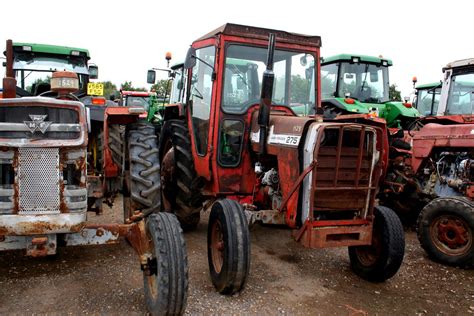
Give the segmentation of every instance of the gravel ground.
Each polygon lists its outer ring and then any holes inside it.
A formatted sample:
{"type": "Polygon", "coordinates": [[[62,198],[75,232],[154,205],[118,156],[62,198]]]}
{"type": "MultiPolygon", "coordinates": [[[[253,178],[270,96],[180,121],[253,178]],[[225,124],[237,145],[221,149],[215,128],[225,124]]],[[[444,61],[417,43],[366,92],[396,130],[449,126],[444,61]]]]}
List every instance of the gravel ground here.
{"type": "MultiPolygon", "coordinates": [[[[385,283],[374,284],[361,280],[350,271],[347,249],[334,249],[314,250],[306,249],[290,239],[291,231],[281,228],[254,226],[251,231],[252,243],[252,264],[247,286],[242,293],[229,297],[219,295],[214,290],[208,274],[206,247],[207,213],[195,232],[185,234],[190,271],[189,294],[186,314],[258,314],[359,315],[419,315],[430,314],[465,315],[474,314],[474,270],[462,270],[434,263],[427,259],[413,232],[406,232],[407,245],[404,263],[396,276],[385,283]]],[[[145,314],[142,276],[134,251],[125,242],[115,245],[68,248],[60,249],[57,256],[37,259],[27,258],[19,251],[0,253],[0,314],[13,313],[72,313],[145,314]]],[[[119,221],[120,215],[110,213],[106,216],[101,216],[100,221],[119,221]]]]}

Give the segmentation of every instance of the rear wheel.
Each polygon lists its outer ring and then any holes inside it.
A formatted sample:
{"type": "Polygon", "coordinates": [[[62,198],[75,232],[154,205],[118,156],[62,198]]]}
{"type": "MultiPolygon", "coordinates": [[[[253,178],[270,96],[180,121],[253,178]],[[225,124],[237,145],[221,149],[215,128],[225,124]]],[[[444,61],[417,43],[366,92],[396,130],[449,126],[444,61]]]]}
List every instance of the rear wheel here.
{"type": "Polygon", "coordinates": [[[199,213],[202,207],[203,198],[201,194],[201,182],[194,169],[194,165],[189,132],[186,123],[182,120],[174,119],[166,122],[163,128],[160,144],[161,159],[163,166],[161,174],[164,182],[163,195],[166,201],[165,206],[170,208],[166,211],[171,211],[175,213],[182,226],[183,230],[188,231],[195,229],[199,221],[199,213]]]}
{"type": "Polygon", "coordinates": [[[185,244],[179,223],[174,215],[169,213],[157,213],[149,216],[146,220],[146,231],[151,250],[152,256],[149,260],[148,271],[144,272],[144,285],[146,306],[149,312],[153,315],[180,315],[184,313],[187,299],[188,281],[188,273],[187,258],[185,244]]]}
{"type": "Polygon", "coordinates": [[[474,267],[474,206],[472,202],[462,198],[450,197],[448,198],[439,198],[432,201],[424,207],[419,216],[417,226],[417,232],[418,238],[422,247],[433,260],[447,264],[465,267],[474,267]]]}
{"type": "Polygon", "coordinates": [[[210,271],[211,279],[217,291],[222,294],[233,294],[243,289],[250,269],[250,240],[248,227],[246,218],[241,205],[235,201],[227,199],[223,199],[214,203],[209,217],[207,243],[208,245],[208,262],[210,271]]]}
{"type": "Polygon", "coordinates": [[[108,145],[111,152],[113,161],[118,167],[121,173],[123,166],[124,162],[125,138],[125,125],[118,125],[110,125],[108,129],[109,136],[108,137],[108,145]]]}
{"type": "Polygon", "coordinates": [[[382,206],[376,206],[374,212],[375,217],[372,244],[368,246],[353,246],[349,247],[349,255],[352,270],[358,275],[364,279],[374,282],[382,282],[390,278],[396,274],[400,267],[404,256],[405,246],[404,231],[400,220],[396,214],[389,208],[382,206]]]}
{"type": "Polygon", "coordinates": [[[125,222],[138,210],[145,214],[161,211],[161,192],[160,169],[158,149],[154,126],[147,122],[140,122],[131,126],[128,135],[127,153],[128,157],[128,167],[125,173],[125,181],[123,198],[124,214],[124,218],[125,222]]]}

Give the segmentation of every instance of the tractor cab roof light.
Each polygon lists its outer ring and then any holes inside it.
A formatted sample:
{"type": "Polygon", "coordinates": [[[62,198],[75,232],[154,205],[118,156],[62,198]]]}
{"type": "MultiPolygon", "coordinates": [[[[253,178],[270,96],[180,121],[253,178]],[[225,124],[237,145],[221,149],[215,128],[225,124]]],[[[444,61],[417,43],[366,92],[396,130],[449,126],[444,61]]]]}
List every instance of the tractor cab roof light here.
{"type": "Polygon", "coordinates": [[[388,66],[388,61],[386,60],[382,60],[382,65],[384,66],[388,66]]]}
{"type": "Polygon", "coordinates": [[[72,50],[71,53],[72,56],[80,56],[80,52],[76,50],[72,50]]]}
{"type": "Polygon", "coordinates": [[[355,63],[359,63],[360,62],[360,58],[358,57],[352,57],[352,62],[355,63]]]}
{"type": "Polygon", "coordinates": [[[30,51],[31,52],[32,51],[32,47],[30,46],[22,46],[22,49],[25,51],[30,51]]]}

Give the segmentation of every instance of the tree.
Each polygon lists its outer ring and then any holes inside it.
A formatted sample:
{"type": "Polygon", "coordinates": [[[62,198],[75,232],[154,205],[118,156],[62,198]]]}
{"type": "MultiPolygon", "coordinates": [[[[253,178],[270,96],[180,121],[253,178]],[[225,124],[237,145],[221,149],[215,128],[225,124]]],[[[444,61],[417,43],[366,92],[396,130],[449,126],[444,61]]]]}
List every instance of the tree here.
{"type": "Polygon", "coordinates": [[[171,82],[167,79],[162,79],[164,80],[160,80],[156,83],[151,86],[150,91],[155,91],[159,97],[164,97],[166,93],[167,98],[168,97],[170,96],[171,88],[171,82]]]}
{"type": "Polygon", "coordinates": [[[125,81],[125,82],[121,84],[121,88],[120,89],[124,91],[147,91],[147,89],[142,87],[133,87],[133,85],[131,81],[125,81]]]}
{"type": "Polygon", "coordinates": [[[118,97],[118,91],[116,85],[114,84],[110,81],[105,81],[104,83],[103,81],[104,89],[104,96],[107,100],[108,99],[112,96],[114,96],[114,98],[118,97]]]}
{"type": "Polygon", "coordinates": [[[391,84],[389,88],[389,99],[395,101],[401,101],[401,93],[398,89],[397,91],[397,85],[395,84],[391,84]]]}

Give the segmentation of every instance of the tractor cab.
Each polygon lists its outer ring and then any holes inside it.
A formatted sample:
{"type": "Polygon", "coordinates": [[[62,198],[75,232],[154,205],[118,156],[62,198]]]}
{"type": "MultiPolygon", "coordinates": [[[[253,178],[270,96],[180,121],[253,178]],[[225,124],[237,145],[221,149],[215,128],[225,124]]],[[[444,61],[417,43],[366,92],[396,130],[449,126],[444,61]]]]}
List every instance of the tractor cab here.
{"type": "Polygon", "coordinates": [[[332,118],[340,114],[368,114],[386,119],[388,127],[405,127],[413,120],[419,116],[418,112],[407,102],[399,102],[390,100],[389,93],[389,67],[393,65],[392,60],[382,58],[363,55],[341,54],[321,59],[321,74],[322,106],[325,112],[325,117],[332,118]]]}
{"type": "Polygon", "coordinates": [[[437,114],[438,106],[440,101],[441,87],[441,82],[435,82],[433,83],[417,85],[416,88],[415,97],[413,101],[413,105],[418,111],[421,115],[426,116],[432,116],[437,114]]]}
{"type": "Polygon", "coordinates": [[[89,79],[96,79],[98,75],[98,67],[88,63],[90,58],[89,51],[86,49],[71,47],[29,43],[21,43],[15,42],[13,45],[13,52],[14,58],[13,65],[14,75],[17,82],[17,95],[22,97],[29,96],[37,96],[51,91],[51,81],[52,73],[56,71],[69,71],[77,74],[79,81],[79,89],[75,94],[79,97],[86,95],[89,79]]]}
{"type": "Polygon", "coordinates": [[[449,64],[443,69],[444,75],[444,79],[441,94],[441,101],[437,113],[438,116],[451,116],[472,117],[474,108],[474,59],[466,59],[453,62],[449,64]]]}

